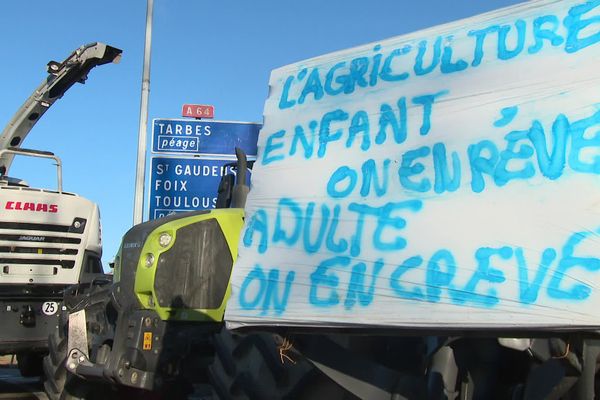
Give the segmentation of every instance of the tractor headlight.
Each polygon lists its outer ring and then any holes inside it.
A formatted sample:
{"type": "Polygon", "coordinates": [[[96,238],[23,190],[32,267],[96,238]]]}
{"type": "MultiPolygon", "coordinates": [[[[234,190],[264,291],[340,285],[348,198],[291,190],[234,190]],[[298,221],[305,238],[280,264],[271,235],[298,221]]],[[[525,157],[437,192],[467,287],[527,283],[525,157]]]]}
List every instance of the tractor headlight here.
{"type": "Polygon", "coordinates": [[[164,248],[169,246],[172,240],[172,235],[166,232],[165,232],[161,234],[160,235],[158,239],[159,245],[164,248]]]}
{"type": "Polygon", "coordinates": [[[154,264],[154,259],[155,259],[153,254],[151,253],[147,253],[145,257],[145,266],[149,268],[150,267],[154,264]]]}

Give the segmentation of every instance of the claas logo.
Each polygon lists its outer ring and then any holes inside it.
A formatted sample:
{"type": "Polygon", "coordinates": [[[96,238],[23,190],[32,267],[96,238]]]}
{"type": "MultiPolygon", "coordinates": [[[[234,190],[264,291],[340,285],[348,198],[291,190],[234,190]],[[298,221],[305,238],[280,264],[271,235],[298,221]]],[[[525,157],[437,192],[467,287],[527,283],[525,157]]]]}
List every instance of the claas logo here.
{"type": "Polygon", "coordinates": [[[44,212],[51,213],[58,213],[58,205],[56,204],[39,203],[31,202],[9,201],[5,205],[5,210],[24,211],[44,212]]]}

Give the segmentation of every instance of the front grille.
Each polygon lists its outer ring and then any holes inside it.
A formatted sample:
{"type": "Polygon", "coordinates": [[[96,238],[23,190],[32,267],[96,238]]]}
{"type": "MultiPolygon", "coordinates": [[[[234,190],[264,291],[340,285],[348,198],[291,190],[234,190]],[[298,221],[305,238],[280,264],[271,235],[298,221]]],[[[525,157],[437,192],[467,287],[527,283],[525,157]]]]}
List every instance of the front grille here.
{"type": "Polygon", "coordinates": [[[52,265],[59,265],[63,268],[72,269],[75,264],[75,260],[63,260],[41,259],[32,259],[10,258],[0,258],[0,264],[21,264],[52,265]]]}
{"type": "Polygon", "coordinates": [[[80,234],[84,232],[86,223],[86,219],[76,217],[71,225],[62,225],[46,224],[36,223],[14,222],[0,222],[0,230],[7,229],[5,230],[32,231],[59,232],[64,232],[80,234]]]}
{"type": "Polygon", "coordinates": [[[159,305],[163,307],[203,309],[215,309],[220,306],[225,295],[233,263],[233,259],[225,237],[216,219],[207,219],[178,229],[176,235],[176,241],[170,249],[159,257],[155,279],[155,289],[159,305]]]}
{"type": "Polygon", "coordinates": [[[0,253],[9,253],[34,254],[50,254],[57,255],[55,254],[66,255],[75,255],[78,253],[77,249],[65,249],[42,247],[16,247],[0,246],[0,253]]]}
{"type": "Polygon", "coordinates": [[[71,225],[40,223],[0,221],[0,274],[21,274],[30,271],[43,274],[56,275],[59,269],[73,269],[75,266],[86,223],[84,218],[76,218],[71,225]]]}
{"type": "Polygon", "coordinates": [[[47,231],[52,232],[69,232],[70,226],[62,225],[43,224],[31,223],[9,222],[0,222],[0,229],[25,230],[47,231]]]}
{"type": "Polygon", "coordinates": [[[35,242],[48,243],[80,244],[82,240],[78,238],[60,237],[39,235],[5,234],[0,234],[0,241],[13,241],[23,243],[31,243],[35,242]]]}

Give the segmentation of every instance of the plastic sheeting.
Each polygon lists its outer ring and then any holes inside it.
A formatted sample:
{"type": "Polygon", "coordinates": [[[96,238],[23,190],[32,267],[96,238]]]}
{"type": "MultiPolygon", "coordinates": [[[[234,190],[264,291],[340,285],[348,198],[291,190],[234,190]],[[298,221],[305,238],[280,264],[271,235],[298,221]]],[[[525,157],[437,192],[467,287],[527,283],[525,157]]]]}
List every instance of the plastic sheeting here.
{"type": "Polygon", "coordinates": [[[568,328],[600,326],[600,178],[600,1],[562,1],[530,2],[441,26],[296,63],[272,72],[250,196],[226,316],[230,328],[245,325],[441,327],[456,328],[568,328]]]}

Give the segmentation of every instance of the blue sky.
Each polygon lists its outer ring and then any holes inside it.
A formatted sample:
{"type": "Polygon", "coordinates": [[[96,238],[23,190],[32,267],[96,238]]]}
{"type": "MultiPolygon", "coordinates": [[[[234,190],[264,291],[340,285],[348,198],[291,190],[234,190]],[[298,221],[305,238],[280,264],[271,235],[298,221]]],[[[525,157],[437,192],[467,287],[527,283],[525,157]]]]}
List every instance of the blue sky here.
{"type": "MultiPolygon", "coordinates": [[[[402,0],[309,0],[300,2],[267,0],[259,1],[155,0],[153,36],[149,122],[154,118],[178,118],[184,102],[215,105],[215,119],[221,120],[261,122],[263,105],[267,96],[269,75],[272,69],[318,55],[380,40],[519,3],[515,0],[402,0]]],[[[49,60],[61,61],[81,44],[99,41],[124,49],[121,64],[98,67],[92,71],[86,84],[74,87],[46,113],[25,141],[24,147],[53,151],[62,158],[64,187],[99,204],[102,216],[105,263],[111,260],[117,252],[121,236],[132,226],[146,4],[144,0],[60,1],[7,0],[0,3],[0,53],[3,61],[0,65],[0,123],[4,126],[23,102],[46,76],[45,67],[49,60]]],[[[55,177],[53,168],[48,162],[22,159],[14,162],[11,174],[25,179],[33,186],[53,186],[55,177]]]]}

